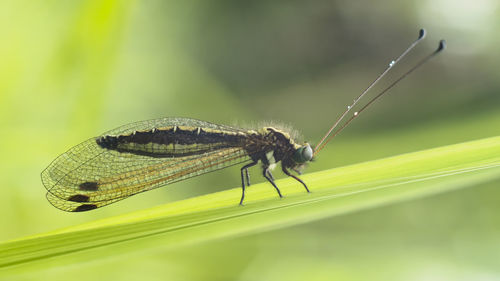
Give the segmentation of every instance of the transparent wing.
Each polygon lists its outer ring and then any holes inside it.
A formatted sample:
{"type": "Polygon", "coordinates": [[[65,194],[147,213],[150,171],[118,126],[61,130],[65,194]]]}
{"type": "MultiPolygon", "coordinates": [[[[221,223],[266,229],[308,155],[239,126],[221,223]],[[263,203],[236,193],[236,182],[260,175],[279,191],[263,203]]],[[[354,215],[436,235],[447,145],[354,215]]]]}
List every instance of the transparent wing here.
{"type": "MultiPolygon", "coordinates": [[[[247,152],[241,147],[224,148],[187,156],[158,158],[115,151],[101,148],[96,142],[96,138],[92,138],[72,148],[52,162],[42,173],[42,182],[48,191],[47,198],[57,208],[67,211],[86,211],[110,204],[135,194],[156,188],[161,186],[251,160],[247,152]]],[[[199,126],[215,129],[232,130],[237,131],[238,129],[230,127],[217,125],[202,121],[182,118],[165,118],[129,124],[105,133],[104,135],[127,133],[131,131],[140,130],[172,125],[199,126]]]]}

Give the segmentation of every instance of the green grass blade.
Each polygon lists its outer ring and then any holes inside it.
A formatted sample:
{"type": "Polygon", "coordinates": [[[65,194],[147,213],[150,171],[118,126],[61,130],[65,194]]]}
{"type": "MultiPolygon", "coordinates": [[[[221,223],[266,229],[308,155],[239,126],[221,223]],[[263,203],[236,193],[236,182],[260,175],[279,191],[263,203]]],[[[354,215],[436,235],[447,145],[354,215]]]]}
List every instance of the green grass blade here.
{"type": "Polygon", "coordinates": [[[0,247],[0,276],[44,268],[56,261],[60,264],[81,262],[133,252],[158,250],[237,235],[243,235],[312,221],[345,213],[479,184],[500,178],[500,136],[476,141],[447,146],[398,156],[304,175],[303,180],[307,183],[313,193],[307,194],[301,185],[292,179],[287,179],[276,181],[286,198],[279,199],[268,183],[255,185],[248,189],[246,206],[238,206],[240,192],[239,188],[198,197],[128,214],[2,243],[0,247]]]}

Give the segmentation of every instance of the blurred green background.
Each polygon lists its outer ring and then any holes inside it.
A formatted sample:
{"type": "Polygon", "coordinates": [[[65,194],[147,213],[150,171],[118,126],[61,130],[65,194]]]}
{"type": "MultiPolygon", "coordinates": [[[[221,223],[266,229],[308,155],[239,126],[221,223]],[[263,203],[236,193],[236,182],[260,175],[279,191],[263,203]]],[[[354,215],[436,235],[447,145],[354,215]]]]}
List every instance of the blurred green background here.
{"type": "MultiPolygon", "coordinates": [[[[306,171],[314,171],[449,144],[500,135],[500,36],[500,2],[493,0],[463,1],[440,0],[402,1],[387,0],[377,1],[100,1],[1,1],[0,6],[0,157],[0,211],[2,215],[0,239],[5,240],[64,227],[238,186],[240,169],[236,167],[148,192],[96,211],[78,214],[60,212],[47,202],[39,174],[58,155],[81,141],[123,124],[140,120],[170,116],[191,117],[228,125],[255,126],[270,121],[291,125],[302,133],[307,141],[317,143],[339,113],[417,36],[419,28],[426,27],[428,38],[376,88],[381,89],[421,57],[435,49],[439,39],[446,38],[449,49],[394,89],[332,142],[306,171]]],[[[176,249],[167,252],[117,257],[64,267],[53,267],[36,275],[41,280],[109,280],[307,280],[496,280],[500,278],[499,181],[469,189],[320,221],[290,228],[176,249]]],[[[262,181],[255,167],[253,181],[262,181]]]]}

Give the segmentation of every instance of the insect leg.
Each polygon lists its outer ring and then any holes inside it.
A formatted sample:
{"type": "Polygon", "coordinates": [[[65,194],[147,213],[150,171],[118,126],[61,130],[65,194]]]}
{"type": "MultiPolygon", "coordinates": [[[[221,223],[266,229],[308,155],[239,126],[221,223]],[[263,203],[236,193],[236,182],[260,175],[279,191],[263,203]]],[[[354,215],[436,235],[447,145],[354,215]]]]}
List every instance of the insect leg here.
{"type": "Polygon", "coordinates": [[[247,186],[250,186],[250,175],[248,169],[245,169],[245,173],[247,184],[247,186]]]}
{"type": "Polygon", "coordinates": [[[286,175],[291,177],[293,178],[302,184],[305,188],[308,193],[310,193],[310,191],[307,186],[301,179],[294,175],[289,172],[286,168],[287,167],[282,166],[282,170],[286,175]]]}
{"type": "Polygon", "coordinates": [[[278,194],[280,197],[281,198],[283,197],[279,189],[276,184],[275,185],[274,179],[268,167],[263,169],[263,176],[271,183],[276,190],[278,194]]]}
{"type": "Polygon", "coordinates": [[[270,170],[268,168],[267,172],[267,176],[268,175],[274,183],[275,179],[272,174],[270,170]]]}
{"type": "Polygon", "coordinates": [[[239,204],[242,205],[243,205],[243,201],[245,196],[245,174],[248,184],[249,185],[250,185],[249,178],[248,168],[253,166],[257,164],[258,162],[259,161],[255,161],[253,162],[248,164],[242,167],[241,170],[242,189],[242,194],[241,199],[239,204]]]}

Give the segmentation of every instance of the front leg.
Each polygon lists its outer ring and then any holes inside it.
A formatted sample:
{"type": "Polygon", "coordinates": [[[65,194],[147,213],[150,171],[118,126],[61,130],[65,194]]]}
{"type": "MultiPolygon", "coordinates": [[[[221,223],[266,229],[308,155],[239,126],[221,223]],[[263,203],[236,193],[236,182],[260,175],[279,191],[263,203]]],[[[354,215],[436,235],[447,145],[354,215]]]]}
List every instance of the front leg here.
{"type": "Polygon", "coordinates": [[[307,186],[301,179],[294,175],[289,172],[286,168],[287,167],[282,166],[282,170],[286,175],[291,177],[300,182],[305,188],[308,193],[310,193],[310,191],[307,186]]]}

